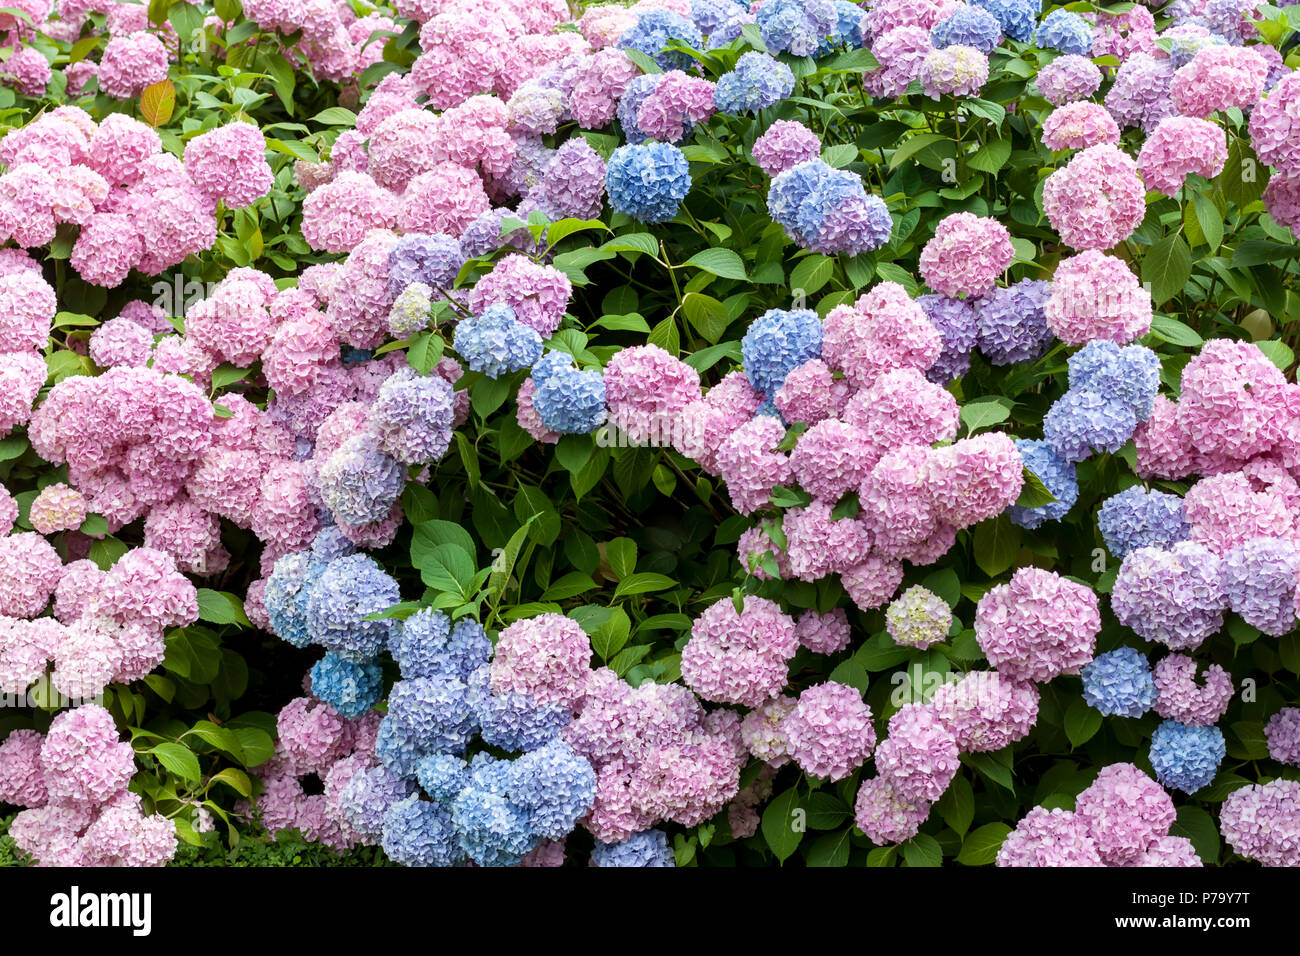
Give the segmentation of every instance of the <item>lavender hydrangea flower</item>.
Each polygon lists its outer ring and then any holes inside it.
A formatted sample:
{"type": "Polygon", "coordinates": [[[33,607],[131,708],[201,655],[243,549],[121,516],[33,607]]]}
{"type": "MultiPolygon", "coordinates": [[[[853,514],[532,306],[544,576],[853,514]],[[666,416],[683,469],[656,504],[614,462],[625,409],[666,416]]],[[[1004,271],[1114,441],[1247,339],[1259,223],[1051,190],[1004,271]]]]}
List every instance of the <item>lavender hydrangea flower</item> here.
{"type": "Polygon", "coordinates": [[[1191,527],[1186,519],[1181,497],[1157,490],[1147,490],[1138,484],[1106,499],[1102,504],[1098,514],[1098,525],[1108,549],[1116,558],[1123,560],[1130,552],[1144,547],[1169,548],[1178,542],[1187,540],[1191,527]]]}
{"type": "Polygon", "coordinates": [[[1062,459],[1073,462],[1083,461],[1093,452],[1116,452],[1129,440],[1137,426],[1136,418],[1130,406],[1109,396],[1092,391],[1072,388],[1052,405],[1043,421],[1044,438],[1062,459]]]}
{"type": "Polygon", "coordinates": [[[390,295],[396,296],[414,282],[434,287],[450,287],[467,259],[458,240],[451,236],[442,234],[429,235],[412,233],[401,236],[388,250],[388,278],[390,295]]]}
{"type": "Polygon", "coordinates": [[[1000,287],[974,304],[980,352],[994,365],[1005,365],[1036,360],[1045,354],[1054,337],[1047,324],[1045,310],[1051,291],[1050,282],[1026,279],[1004,288],[1000,287]]]}

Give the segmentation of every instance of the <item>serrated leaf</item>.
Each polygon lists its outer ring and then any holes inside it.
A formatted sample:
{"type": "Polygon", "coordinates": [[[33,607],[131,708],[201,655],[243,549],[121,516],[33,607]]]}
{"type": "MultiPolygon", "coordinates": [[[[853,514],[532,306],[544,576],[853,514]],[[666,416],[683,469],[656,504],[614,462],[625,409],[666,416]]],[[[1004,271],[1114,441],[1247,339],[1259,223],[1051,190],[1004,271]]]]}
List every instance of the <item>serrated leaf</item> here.
{"type": "Polygon", "coordinates": [[[1005,513],[996,518],[982,522],[976,526],[973,538],[973,551],[976,564],[990,577],[996,577],[1014,565],[1020,548],[1021,533],[1020,528],[1012,523],[1005,513]]]}
{"type": "Polygon", "coordinates": [[[1158,307],[1181,293],[1191,273],[1192,259],[1190,250],[1181,235],[1176,233],[1165,237],[1151,246],[1141,260],[1141,277],[1143,284],[1149,287],[1154,305],[1158,307]]]}
{"type": "Polygon", "coordinates": [[[1006,823],[994,822],[980,827],[968,835],[963,842],[962,847],[956,858],[957,862],[967,866],[987,865],[993,863],[1001,846],[1011,829],[1006,823]]]}
{"type": "Polygon", "coordinates": [[[805,821],[801,819],[802,806],[797,788],[791,788],[773,798],[764,810],[761,820],[760,828],[765,841],[778,860],[783,862],[793,854],[803,839],[805,821]]]}
{"type": "Polygon", "coordinates": [[[1079,697],[1071,701],[1063,717],[1063,724],[1067,737],[1073,746],[1078,747],[1090,740],[1100,730],[1103,721],[1101,713],[1079,697]]]}
{"type": "Polygon", "coordinates": [[[721,277],[745,281],[748,277],[741,257],[734,251],[715,246],[697,253],[687,260],[686,265],[691,265],[721,277]]]}
{"type": "Polygon", "coordinates": [[[196,755],[182,744],[173,742],[162,742],[148,749],[146,753],[154,756],[168,772],[189,781],[196,782],[202,777],[196,755]]]}
{"type": "Polygon", "coordinates": [[[156,128],[165,125],[173,114],[176,102],[176,90],[170,78],[164,79],[147,87],[141,92],[139,103],[141,115],[149,125],[156,128]]]}

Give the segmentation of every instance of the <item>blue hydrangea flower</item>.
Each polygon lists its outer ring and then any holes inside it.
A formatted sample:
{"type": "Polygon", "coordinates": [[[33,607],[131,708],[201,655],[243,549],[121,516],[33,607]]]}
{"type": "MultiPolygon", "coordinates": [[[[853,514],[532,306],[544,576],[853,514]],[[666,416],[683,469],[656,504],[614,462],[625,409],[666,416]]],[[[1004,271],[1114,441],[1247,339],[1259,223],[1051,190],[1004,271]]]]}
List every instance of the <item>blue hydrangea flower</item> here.
{"type": "Polygon", "coordinates": [[[1079,490],[1074,464],[1061,459],[1046,441],[1021,439],[1014,441],[1025,467],[1037,477],[1057,500],[1035,508],[1027,508],[1015,505],[1010,508],[1011,521],[1023,527],[1033,529],[1048,521],[1056,521],[1063,517],[1077,501],[1079,490]]]}
{"type": "Polygon", "coordinates": [[[1150,417],[1159,388],[1161,367],[1158,356],[1149,348],[1135,344],[1121,347],[1112,342],[1099,340],[1087,344],[1068,359],[1068,381],[1071,389],[1089,390],[1124,402],[1131,407],[1138,422],[1143,422],[1150,417]]]}
{"type": "Polygon", "coordinates": [[[458,322],[454,330],[453,347],[471,370],[481,372],[494,380],[504,374],[531,367],[541,357],[543,350],[542,338],[534,329],[518,321],[512,308],[503,302],[486,307],[480,315],[467,317],[458,322]]]}
{"type": "Polygon", "coordinates": [[[343,717],[358,717],[370,711],[381,699],[383,688],[382,670],[376,660],[352,661],[334,653],[328,653],[310,669],[312,693],[343,717]]]}
{"type": "Polygon", "coordinates": [[[1222,732],[1215,726],[1188,726],[1173,720],[1165,720],[1153,734],[1150,751],[1150,761],[1157,779],[1163,786],[1192,794],[1212,782],[1226,753],[1226,746],[1222,732]]]}
{"type": "Polygon", "coordinates": [[[370,425],[376,437],[377,447],[398,462],[409,465],[426,463],[440,459],[445,454],[450,443],[455,404],[455,393],[452,385],[438,375],[421,375],[410,367],[395,371],[381,386],[370,411],[370,425]]]}
{"type": "Polygon", "coordinates": [[[1050,12],[1038,26],[1035,32],[1035,44],[1041,48],[1056,50],[1066,54],[1090,56],[1093,44],[1092,26],[1076,13],[1058,8],[1050,12]]]}
{"type": "Polygon", "coordinates": [[[443,234],[424,234],[412,233],[401,236],[390,248],[388,255],[388,274],[390,295],[395,296],[412,283],[420,283],[434,287],[451,287],[467,259],[457,238],[443,234]]]}
{"type": "Polygon", "coordinates": [[[568,354],[549,351],[534,367],[533,378],[535,385],[533,405],[543,425],[550,430],[565,434],[584,434],[592,432],[604,422],[606,417],[604,377],[596,370],[577,370],[568,354]]]}
{"type": "Polygon", "coordinates": [[[1231,549],[1223,558],[1224,589],[1229,607],[1250,625],[1273,637],[1281,637],[1296,626],[1295,597],[1297,572],[1300,568],[1300,554],[1289,539],[1264,537],[1251,539],[1231,549]]]}
{"type": "Polygon", "coordinates": [[[358,549],[356,545],[343,534],[342,530],[335,525],[328,525],[318,532],[311,544],[311,553],[318,561],[327,562],[342,557],[357,553],[358,549]]]}
{"type": "Polygon", "coordinates": [[[703,38],[699,29],[689,20],[679,14],[666,9],[653,9],[639,14],[637,23],[625,31],[616,43],[617,49],[635,49],[651,57],[660,68],[666,72],[676,69],[685,70],[694,65],[694,60],[685,53],[665,49],[671,40],[676,40],[693,49],[702,49],[703,38]]]}
{"type": "Polygon", "coordinates": [[[1046,321],[1045,308],[1051,292],[1050,282],[1025,279],[1005,288],[1000,287],[974,304],[979,348],[991,364],[998,366],[1037,360],[1046,353],[1054,337],[1046,321]]]}
{"type": "Polygon", "coordinates": [[[597,839],[591,859],[595,867],[675,867],[675,857],[669,846],[666,834],[657,828],[634,834],[626,840],[615,844],[607,844],[597,839]]]}
{"type": "Polygon", "coordinates": [[[1131,647],[1122,647],[1116,650],[1099,655],[1082,669],[1084,701],[1105,715],[1114,715],[1139,718],[1154,706],[1157,694],[1149,662],[1143,654],[1131,647]]]}
{"type": "Polygon", "coordinates": [[[703,35],[709,36],[720,27],[732,19],[747,13],[748,7],[737,0],[691,0],[691,16],[693,21],[703,35]]]}
{"type": "Polygon", "coordinates": [[[357,434],[346,440],[317,470],[317,484],[321,499],[335,519],[350,525],[364,525],[381,521],[388,516],[393,505],[399,498],[406,484],[406,472],[398,460],[381,449],[376,437],[369,434],[357,434]]]}
{"type": "Polygon", "coordinates": [[[1177,542],[1187,540],[1190,533],[1190,526],[1185,517],[1182,499],[1175,495],[1156,490],[1147,491],[1138,484],[1108,498],[1102,503],[1098,515],[1098,525],[1108,549],[1112,555],[1121,560],[1132,551],[1145,547],[1171,548],[1177,542]]]}
{"type": "Polygon", "coordinates": [[[444,804],[450,804],[455,798],[469,783],[468,764],[463,758],[449,754],[431,754],[421,759],[417,765],[417,778],[420,786],[430,798],[444,804]]]}
{"type": "Polygon", "coordinates": [[[523,693],[509,692],[497,694],[487,693],[475,698],[480,726],[480,736],[485,743],[510,751],[529,751],[537,749],[556,737],[568,722],[571,715],[564,706],[554,702],[539,704],[523,693]]]}
{"type": "Polygon", "coordinates": [[[362,837],[373,840],[381,839],[387,814],[394,805],[412,795],[415,789],[414,783],[393,775],[383,764],[375,767],[357,771],[349,780],[340,795],[340,811],[351,827],[362,837]]]}
{"type": "Polygon", "coordinates": [[[364,620],[367,616],[387,609],[400,601],[399,585],[369,555],[357,554],[330,561],[313,586],[306,607],[306,621],[313,642],[356,663],[372,660],[384,647],[387,637],[394,623],[392,619],[364,620]]]}
{"type": "Polygon", "coordinates": [[[426,755],[419,747],[417,742],[396,723],[391,715],[387,715],[381,720],[376,736],[374,751],[376,758],[395,775],[408,780],[416,778],[418,762],[426,755]]]}
{"type": "Polygon", "coordinates": [[[727,46],[742,36],[743,25],[755,23],[755,17],[746,10],[745,12],[730,18],[709,34],[706,45],[708,50],[715,50],[727,46]]]}
{"type": "Polygon", "coordinates": [[[394,626],[388,638],[389,651],[398,665],[403,678],[431,677],[441,675],[452,676],[464,681],[476,670],[486,664],[492,653],[492,644],[480,624],[467,617],[459,621],[453,627],[449,618],[442,612],[431,608],[425,608],[394,626]]]}
{"type": "Polygon", "coordinates": [[[420,799],[418,795],[411,795],[390,808],[384,819],[381,845],[386,855],[393,861],[405,866],[451,866],[464,859],[450,813],[438,804],[420,799]]]}
{"type": "Polygon", "coordinates": [[[624,145],[615,150],[606,168],[606,187],[612,209],[645,223],[659,223],[673,218],[691,187],[689,163],[680,149],[670,144],[649,143],[641,145],[624,145]]]}
{"type": "Polygon", "coordinates": [[[818,58],[824,57],[837,50],[858,48],[864,45],[863,22],[866,9],[848,0],[834,0],[836,21],[829,34],[820,38],[814,56],[818,58]]]}
{"type": "Polygon", "coordinates": [[[757,114],[759,110],[772,106],[791,95],[796,80],[789,67],[766,53],[751,51],[742,55],[732,71],[722,75],[717,81],[714,93],[714,105],[720,112],[739,115],[745,113],[757,114]]]}
{"type": "Polygon", "coordinates": [[[969,371],[971,355],[977,341],[978,333],[973,306],[965,300],[927,293],[916,300],[942,338],[943,352],[926,373],[927,380],[944,386],[969,371]]]}
{"type": "Polygon", "coordinates": [[[1093,391],[1070,389],[1051,406],[1043,421],[1044,437],[1062,459],[1075,463],[1086,459],[1093,452],[1117,452],[1129,439],[1138,425],[1131,406],[1121,401],[1114,401],[1093,391]]]}
{"type": "Polygon", "coordinates": [[[804,248],[829,254],[843,253],[855,254],[877,248],[887,242],[893,226],[892,218],[882,200],[866,193],[861,177],[846,170],[835,169],[819,159],[801,163],[777,175],[772,182],[768,196],[768,211],[774,221],[778,222],[795,242],[804,248]]]}
{"type": "Polygon", "coordinates": [[[930,32],[931,42],[935,49],[943,49],[956,44],[973,47],[988,55],[998,46],[1002,38],[1001,24],[994,15],[979,7],[963,5],[934,25],[930,32]]]}
{"type": "Polygon", "coordinates": [[[590,810],[596,795],[596,775],[589,762],[562,740],[554,739],[542,747],[531,751],[513,761],[510,799],[528,812],[530,829],[541,838],[561,839],[573,829],[577,821],[590,810]]]}
{"type": "Polygon", "coordinates": [[[809,56],[814,55],[825,38],[834,32],[839,21],[839,12],[833,0],[766,0],[755,15],[766,49],[774,54],[787,52],[797,56],[809,56]]]}
{"type": "Polygon", "coordinates": [[[972,0],[973,5],[986,10],[997,18],[1005,35],[1019,42],[1029,42],[1034,33],[1040,8],[1039,0],[972,0]]]}
{"type": "Polygon", "coordinates": [[[513,777],[511,762],[496,760],[486,753],[480,753],[470,762],[470,784],[458,794],[452,804],[452,815],[462,849],[476,863],[482,866],[511,866],[517,864],[540,840],[532,828],[529,812],[512,801],[507,795],[513,777]]]}
{"type": "Polygon", "coordinates": [[[264,603],[273,634],[296,647],[306,647],[313,641],[307,625],[306,608],[314,583],[325,570],[326,562],[315,559],[310,550],[283,555],[277,560],[264,592],[264,603]]]}
{"type": "Polygon", "coordinates": [[[822,325],[815,311],[807,309],[793,310],[771,309],[751,323],[742,340],[742,358],[744,371],[751,385],[771,398],[781,386],[789,372],[811,359],[821,357],[822,325]]]}
{"type": "MultiPolygon", "coordinates": [[[[462,753],[478,727],[474,704],[466,684],[457,678],[440,675],[431,677],[404,679],[393,684],[388,697],[388,719],[393,721],[394,729],[410,740],[421,755],[432,753],[462,753]]],[[[414,761],[411,768],[414,775],[414,761]]]]}

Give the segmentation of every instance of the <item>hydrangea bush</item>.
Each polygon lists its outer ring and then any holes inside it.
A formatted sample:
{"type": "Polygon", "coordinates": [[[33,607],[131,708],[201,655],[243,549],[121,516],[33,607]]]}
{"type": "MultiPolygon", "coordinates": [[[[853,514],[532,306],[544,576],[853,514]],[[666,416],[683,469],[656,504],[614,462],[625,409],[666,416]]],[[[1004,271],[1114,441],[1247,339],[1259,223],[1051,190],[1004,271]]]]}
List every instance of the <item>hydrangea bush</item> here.
{"type": "Polygon", "coordinates": [[[0,793],[13,853],[37,865],[157,865],[277,839],[420,866],[1125,866],[1300,865],[1300,398],[1292,328],[1300,316],[1300,52],[1287,5],[1032,3],[1010,0],[736,0],[347,2],[31,0],[0,14],[0,380],[0,692],[0,793]]]}

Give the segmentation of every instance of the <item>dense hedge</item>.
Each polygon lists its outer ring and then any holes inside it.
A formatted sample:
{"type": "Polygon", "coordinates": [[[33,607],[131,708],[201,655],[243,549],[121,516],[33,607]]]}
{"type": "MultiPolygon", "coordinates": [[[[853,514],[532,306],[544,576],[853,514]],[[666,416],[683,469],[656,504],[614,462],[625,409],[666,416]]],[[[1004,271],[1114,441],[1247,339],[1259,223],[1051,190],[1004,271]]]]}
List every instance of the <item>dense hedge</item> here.
{"type": "Polygon", "coordinates": [[[150,2],[25,1],[0,14],[0,164],[0,526],[0,687],[15,706],[0,717],[0,801],[13,808],[3,859],[79,865],[779,865],[1296,865],[1300,860],[1300,644],[1297,633],[1300,406],[1293,325],[1300,316],[1300,59],[1288,9],[1234,0],[1127,3],[917,0],[644,0],[632,7],[496,0],[150,2]]]}

